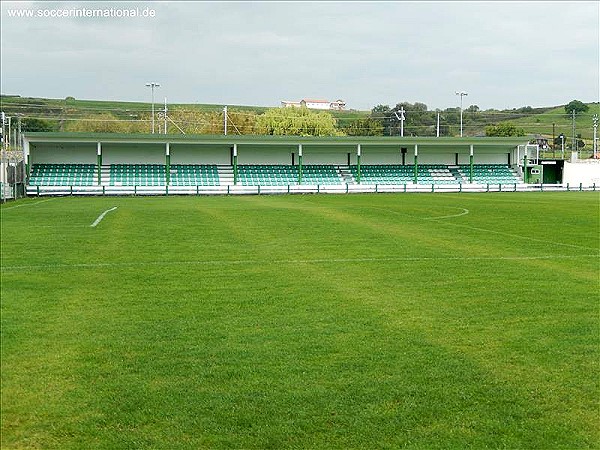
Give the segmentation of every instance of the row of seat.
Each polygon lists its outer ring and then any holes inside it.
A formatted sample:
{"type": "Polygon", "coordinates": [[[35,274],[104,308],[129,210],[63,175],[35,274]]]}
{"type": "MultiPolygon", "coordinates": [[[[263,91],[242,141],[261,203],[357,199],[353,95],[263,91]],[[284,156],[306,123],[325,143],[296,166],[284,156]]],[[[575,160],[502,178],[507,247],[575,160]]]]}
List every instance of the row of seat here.
{"type": "Polygon", "coordinates": [[[190,165],[176,164],[170,166],[170,184],[173,186],[219,186],[220,182],[218,168],[216,165],[190,165]]]}
{"type": "Polygon", "coordinates": [[[64,185],[81,186],[90,186],[96,183],[96,164],[33,164],[29,177],[29,184],[36,186],[60,186],[64,185]]]}
{"type": "MultiPolygon", "coordinates": [[[[414,165],[362,165],[360,172],[361,182],[375,184],[402,184],[414,182],[414,165]]],[[[445,184],[466,183],[470,181],[470,165],[449,166],[441,165],[417,165],[417,182],[421,184],[445,184]]],[[[520,182],[508,166],[497,164],[473,165],[473,183],[510,184],[520,182]]],[[[351,166],[350,170],[355,179],[358,178],[358,166],[351,166]]]]}
{"type": "MultiPolygon", "coordinates": [[[[110,170],[110,185],[117,186],[165,186],[167,183],[166,165],[154,165],[111,165],[110,170]]],[[[169,184],[173,186],[216,186],[220,185],[218,170],[217,165],[192,165],[174,164],[169,167],[169,184]]]]}
{"type": "MultiPolygon", "coordinates": [[[[247,186],[261,185],[268,186],[293,185],[298,184],[300,176],[300,170],[299,166],[285,165],[238,165],[238,177],[240,184],[247,186]]],[[[342,182],[337,170],[334,165],[302,165],[302,184],[339,184],[342,182]]]]}
{"type": "MultiPolygon", "coordinates": [[[[508,166],[493,164],[486,164],[484,165],[474,165],[472,174],[473,178],[473,182],[487,184],[485,183],[496,184],[510,184],[517,183],[519,180],[508,166]]],[[[466,181],[470,179],[471,170],[469,165],[460,165],[458,171],[466,181]]]]}
{"type": "MultiPolygon", "coordinates": [[[[34,185],[48,185],[52,186],[65,185],[83,186],[97,184],[97,166],[93,164],[36,164],[32,167],[29,184],[34,185]]],[[[166,185],[166,166],[159,164],[112,164],[109,170],[109,185],[138,186],[159,186],[166,185]]],[[[243,185],[285,185],[298,183],[300,172],[299,166],[285,165],[238,165],[238,182],[243,185]]],[[[217,165],[189,165],[177,164],[170,166],[169,175],[170,184],[176,186],[216,186],[220,184],[219,172],[217,165]]],[[[361,165],[360,178],[362,183],[381,184],[405,184],[414,182],[414,165],[361,165]]],[[[471,166],[419,165],[417,172],[417,182],[424,184],[443,184],[469,182],[471,175],[471,166]]],[[[509,166],[497,164],[473,165],[473,181],[479,183],[514,183],[520,182],[509,166]]],[[[302,170],[302,184],[341,184],[343,180],[335,165],[303,165],[302,170]]],[[[358,167],[354,165],[349,167],[354,179],[358,179],[358,167]]]]}

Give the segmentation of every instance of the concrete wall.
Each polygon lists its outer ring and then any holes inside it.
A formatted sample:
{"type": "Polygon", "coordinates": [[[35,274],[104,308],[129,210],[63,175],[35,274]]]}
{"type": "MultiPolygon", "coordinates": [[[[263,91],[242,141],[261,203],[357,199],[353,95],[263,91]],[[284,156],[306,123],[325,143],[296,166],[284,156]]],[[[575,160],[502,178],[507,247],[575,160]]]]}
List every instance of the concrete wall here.
{"type": "Polygon", "coordinates": [[[600,186],[600,160],[596,160],[597,161],[571,163],[566,161],[564,165],[563,174],[563,184],[575,185],[577,186],[581,183],[585,186],[592,186],[595,182],[596,186],[600,186]]]}
{"type": "MultiPolygon", "coordinates": [[[[508,152],[500,153],[496,153],[481,151],[478,152],[475,148],[474,155],[474,164],[499,164],[508,165],[508,152]]],[[[460,165],[470,164],[470,160],[469,153],[459,153],[459,156],[458,160],[460,165]]],[[[511,157],[511,164],[516,164],[515,159],[511,157]]]]}
{"type": "Polygon", "coordinates": [[[255,165],[259,164],[264,165],[272,164],[281,165],[291,165],[292,159],[292,152],[296,153],[296,165],[297,163],[297,146],[275,146],[242,145],[238,145],[238,164],[245,165],[255,165]]]}
{"type": "MultiPolygon", "coordinates": [[[[481,152],[479,153],[475,152],[474,157],[474,164],[501,164],[508,165],[508,153],[497,154],[495,153],[487,153],[481,152]]],[[[515,160],[511,158],[511,164],[516,164],[515,160]]],[[[468,155],[467,160],[466,164],[468,164],[468,155]]]]}
{"type": "Polygon", "coordinates": [[[102,145],[102,164],[165,164],[166,160],[165,153],[165,146],[161,144],[115,144],[107,143],[102,145]]]}
{"type": "Polygon", "coordinates": [[[30,164],[95,164],[97,161],[97,155],[96,144],[85,144],[75,145],[71,144],[67,145],[44,143],[37,143],[30,146],[30,164]]]}
{"type": "Polygon", "coordinates": [[[320,152],[316,153],[306,152],[303,158],[303,164],[310,165],[325,164],[342,165],[347,165],[347,153],[331,152],[320,152]]]}
{"type": "MultiPolygon", "coordinates": [[[[386,148],[388,147],[366,146],[361,146],[361,164],[368,165],[393,164],[396,165],[402,164],[402,156],[400,147],[394,148],[395,147],[386,148]]],[[[351,154],[351,163],[356,165],[356,149],[351,154]]],[[[409,150],[407,148],[407,155],[409,154],[409,150]]]]}
{"type": "MultiPolygon", "coordinates": [[[[123,143],[103,143],[103,164],[165,164],[165,144],[123,143]]],[[[48,144],[34,143],[30,151],[30,163],[96,163],[96,143],[76,144],[48,144]]],[[[187,143],[174,143],[170,145],[171,164],[214,164],[227,165],[231,164],[231,144],[219,144],[203,145],[187,143]]],[[[238,148],[238,164],[270,164],[291,165],[293,156],[294,164],[298,164],[298,146],[293,144],[288,145],[240,144],[238,148]]],[[[356,145],[338,145],[304,144],[303,149],[303,164],[322,164],[347,165],[350,153],[350,164],[357,164],[356,145]]],[[[458,153],[458,164],[469,164],[469,145],[446,146],[422,144],[418,146],[420,164],[456,164],[456,154],[458,153]]],[[[365,165],[376,164],[402,164],[401,147],[396,145],[362,145],[361,150],[361,163],[365,165]]],[[[474,164],[508,164],[508,152],[506,147],[474,146],[474,164]]],[[[414,162],[414,145],[407,145],[406,149],[405,164],[411,166],[414,162]]],[[[511,151],[511,164],[517,164],[516,151],[511,151]]]]}
{"type": "MultiPolygon", "coordinates": [[[[455,153],[437,153],[423,152],[419,151],[418,158],[418,164],[442,164],[451,165],[455,164],[455,153]]],[[[411,160],[414,164],[414,149],[411,155],[410,153],[410,158],[407,154],[407,162],[411,160]]]]}
{"type": "Polygon", "coordinates": [[[231,164],[231,154],[230,145],[214,146],[186,144],[170,144],[170,158],[171,164],[206,164],[227,165],[231,164]]]}

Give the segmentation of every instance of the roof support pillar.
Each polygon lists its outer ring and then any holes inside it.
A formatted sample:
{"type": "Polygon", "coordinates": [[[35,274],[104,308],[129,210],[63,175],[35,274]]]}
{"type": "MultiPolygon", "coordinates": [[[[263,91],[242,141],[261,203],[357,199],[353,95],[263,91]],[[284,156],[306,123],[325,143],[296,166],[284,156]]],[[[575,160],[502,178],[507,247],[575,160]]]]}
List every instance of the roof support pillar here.
{"type": "Polygon", "coordinates": [[[415,144],[414,147],[414,184],[418,184],[418,144],[415,144]]]}
{"type": "Polygon", "coordinates": [[[474,146],[472,143],[470,146],[470,169],[469,182],[472,183],[473,183],[473,178],[474,166],[473,168],[474,160],[474,146]]]}
{"type": "Polygon", "coordinates": [[[233,143],[233,169],[234,181],[234,185],[237,185],[238,179],[238,167],[237,160],[238,158],[237,143],[233,143]]]}
{"type": "Polygon", "coordinates": [[[357,144],[357,183],[360,184],[361,182],[361,144],[357,144]]]}
{"type": "Polygon", "coordinates": [[[170,144],[168,141],[165,145],[165,180],[166,186],[170,186],[170,144]]]}
{"type": "Polygon", "coordinates": [[[101,186],[102,161],[102,147],[101,142],[97,142],[97,184],[101,186]]]}
{"type": "Polygon", "coordinates": [[[299,162],[298,171],[298,184],[302,184],[303,168],[303,149],[302,144],[298,144],[298,164],[299,162]]]}
{"type": "Polygon", "coordinates": [[[528,183],[528,173],[527,166],[528,160],[527,149],[527,145],[524,146],[523,166],[523,174],[524,182],[527,183],[528,183]]]}
{"type": "Polygon", "coordinates": [[[29,141],[22,136],[22,141],[23,149],[22,147],[23,155],[23,159],[25,163],[26,172],[25,177],[25,182],[28,183],[29,181],[30,168],[31,168],[30,160],[29,145],[29,141]]]}

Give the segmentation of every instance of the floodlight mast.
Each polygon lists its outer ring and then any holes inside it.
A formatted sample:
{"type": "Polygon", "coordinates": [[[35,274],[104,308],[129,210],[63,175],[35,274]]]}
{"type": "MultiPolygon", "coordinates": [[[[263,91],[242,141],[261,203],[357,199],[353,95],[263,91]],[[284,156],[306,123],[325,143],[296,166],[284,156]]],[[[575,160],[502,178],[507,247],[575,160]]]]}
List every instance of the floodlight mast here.
{"type": "Polygon", "coordinates": [[[149,82],[145,84],[146,87],[150,87],[151,88],[152,96],[152,134],[156,133],[155,132],[155,125],[154,100],[154,89],[161,86],[159,85],[161,84],[154,82],[149,82]]]}
{"type": "Polygon", "coordinates": [[[458,91],[454,93],[459,96],[460,96],[460,137],[463,137],[463,96],[467,96],[469,94],[466,92],[462,91],[458,91]]]}

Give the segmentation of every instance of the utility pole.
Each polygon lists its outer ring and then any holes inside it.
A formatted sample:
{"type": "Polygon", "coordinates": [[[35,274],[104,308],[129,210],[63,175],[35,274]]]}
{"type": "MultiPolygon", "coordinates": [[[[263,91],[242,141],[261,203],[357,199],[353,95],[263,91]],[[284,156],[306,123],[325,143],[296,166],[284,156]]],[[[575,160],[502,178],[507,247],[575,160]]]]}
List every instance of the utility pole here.
{"type": "Polygon", "coordinates": [[[437,116],[437,122],[436,133],[436,137],[439,137],[440,135],[440,114],[438,111],[437,116]]]}
{"type": "Polygon", "coordinates": [[[397,112],[394,112],[394,113],[396,117],[400,122],[401,127],[400,132],[400,136],[403,137],[404,137],[404,126],[403,126],[405,118],[405,114],[404,113],[406,112],[402,106],[400,110],[400,116],[398,116],[397,112]]]}
{"type": "Polygon", "coordinates": [[[22,141],[21,122],[21,118],[19,114],[17,117],[17,126],[18,142],[16,142],[17,147],[22,149],[22,141]]]}
{"type": "Polygon", "coordinates": [[[227,121],[228,117],[227,110],[227,106],[224,106],[223,110],[224,114],[224,135],[227,135],[227,121]]]}
{"type": "Polygon", "coordinates": [[[6,116],[4,112],[1,112],[2,130],[2,135],[1,150],[4,150],[5,148],[5,142],[6,136],[5,132],[6,116]]]}
{"type": "Polygon", "coordinates": [[[164,134],[167,134],[167,99],[165,96],[164,101],[164,134]]]}
{"type": "Polygon", "coordinates": [[[400,111],[401,115],[401,137],[404,137],[404,124],[403,126],[405,119],[405,111],[403,107],[402,106],[400,111]]]}
{"type": "Polygon", "coordinates": [[[555,157],[555,123],[552,124],[553,128],[552,137],[552,141],[553,157],[555,157]]]}
{"type": "Polygon", "coordinates": [[[577,139],[575,136],[575,109],[574,107],[572,112],[573,114],[573,142],[571,145],[571,150],[572,152],[576,152],[577,150],[577,139]]]}
{"type": "Polygon", "coordinates": [[[11,141],[11,131],[12,133],[11,125],[11,118],[9,115],[8,120],[8,145],[7,149],[10,150],[12,150],[11,141]]]}
{"type": "Polygon", "coordinates": [[[593,157],[594,159],[598,158],[598,140],[597,136],[598,118],[598,114],[594,114],[593,119],[593,157]]]}

